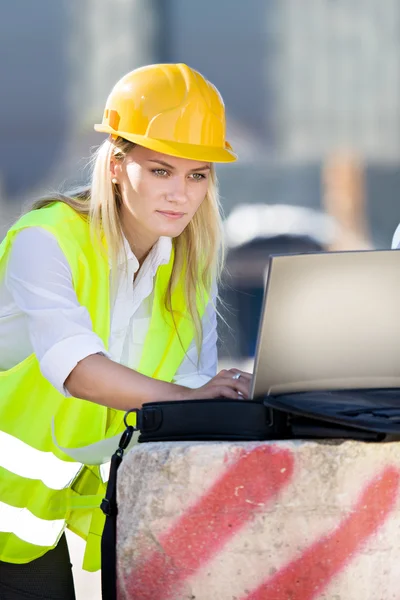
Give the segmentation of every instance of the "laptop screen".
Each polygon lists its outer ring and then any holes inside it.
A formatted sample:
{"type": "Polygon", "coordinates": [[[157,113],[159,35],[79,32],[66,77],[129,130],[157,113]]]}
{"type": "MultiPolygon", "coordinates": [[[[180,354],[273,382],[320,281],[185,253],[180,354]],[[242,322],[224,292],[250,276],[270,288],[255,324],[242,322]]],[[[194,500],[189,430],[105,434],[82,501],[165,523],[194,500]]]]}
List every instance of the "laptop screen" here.
{"type": "Polygon", "coordinates": [[[258,335],[251,397],[272,394],[315,390],[400,387],[400,250],[376,250],[273,256],[270,260],[258,335]]]}

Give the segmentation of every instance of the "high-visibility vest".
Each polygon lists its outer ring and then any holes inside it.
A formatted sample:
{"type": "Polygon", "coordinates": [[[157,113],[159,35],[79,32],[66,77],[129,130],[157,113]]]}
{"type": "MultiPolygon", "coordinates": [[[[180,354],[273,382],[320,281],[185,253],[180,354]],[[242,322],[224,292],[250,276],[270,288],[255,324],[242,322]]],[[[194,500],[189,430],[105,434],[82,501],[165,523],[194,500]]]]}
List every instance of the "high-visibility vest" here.
{"type": "MultiPolygon", "coordinates": [[[[98,467],[88,467],[74,461],[58,447],[71,448],[86,446],[115,435],[123,429],[124,412],[107,408],[89,401],[63,396],[42,376],[35,353],[7,371],[0,372],[0,561],[15,563],[27,563],[41,556],[56,545],[66,526],[87,540],[84,568],[95,571],[100,565],[100,537],[104,519],[99,507],[104,490],[98,467]],[[57,440],[57,445],[53,443],[52,426],[57,440]]],[[[100,337],[107,349],[110,329],[109,281],[110,277],[108,257],[101,243],[95,241],[91,235],[87,220],[64,203],[56,202],[50,206],[27,213],[8,232],[0,247],[0,277],[4,272],[7,256],[16,234],[24,228],[35,226],[43,227],[55,236],[70,265],[75,290],[79,301],[89,311],[94,332],[100,337]]],[[[172,295],[174,318],[165,309],[164,300],[173,265],[173,252],[170,262],[158,268],[155,281],[153,306],[148,333],[145,340],[138,371],[150,377],[166,381],[172,380],[194,336],[193,326],[187,314],[183,291],[183,275],[172,295]]],[[[207,299],[205,293],[197,304],[201,315],[204,311],[207,299]]]]}

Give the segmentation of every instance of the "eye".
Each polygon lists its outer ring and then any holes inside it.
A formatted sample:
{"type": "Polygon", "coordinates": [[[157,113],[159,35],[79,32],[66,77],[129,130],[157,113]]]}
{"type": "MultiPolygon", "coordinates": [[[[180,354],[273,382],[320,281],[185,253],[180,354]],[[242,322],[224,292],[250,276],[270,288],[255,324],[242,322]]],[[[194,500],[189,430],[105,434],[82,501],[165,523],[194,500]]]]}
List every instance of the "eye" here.
{"type": "Polygon", "coordinates": [[[205,175],[201,173],[192,173],[190,176],[190,178],[194,179],[196,181],[202,181],[200,180],[205,179],[205,175]]]}
{"type": "Polygon", "coordinates": [[[153,169],[152,172],[155,176],[160,177],[164,177],[168,176],[168,172],[164,169],[153,169]]]}

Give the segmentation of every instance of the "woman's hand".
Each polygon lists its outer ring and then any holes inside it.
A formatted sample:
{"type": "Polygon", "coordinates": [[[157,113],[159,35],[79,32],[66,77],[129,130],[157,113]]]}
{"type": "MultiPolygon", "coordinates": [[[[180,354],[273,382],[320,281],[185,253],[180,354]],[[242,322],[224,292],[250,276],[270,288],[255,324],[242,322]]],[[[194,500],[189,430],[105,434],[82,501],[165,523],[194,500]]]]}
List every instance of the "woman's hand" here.
{"type": "Polygon", "coordinates": [[[243,398],[248,399],[250,394],[250,387],[252,378],[252,374],[236,369],[231,369],[221,371],[206,384],[198,388],[187,390],[182,397],[182,399],[202,399],[224,397],[226,398],[237,399],[243,398]]]}

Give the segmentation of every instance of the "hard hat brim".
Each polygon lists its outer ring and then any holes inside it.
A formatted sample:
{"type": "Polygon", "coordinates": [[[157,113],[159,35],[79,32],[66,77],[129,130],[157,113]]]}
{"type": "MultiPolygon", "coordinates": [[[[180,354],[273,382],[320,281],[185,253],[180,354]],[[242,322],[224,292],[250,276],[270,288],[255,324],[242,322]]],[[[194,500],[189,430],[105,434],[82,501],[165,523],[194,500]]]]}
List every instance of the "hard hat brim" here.
{"type": "Polygon", "coordinates": [[[131,142],[155,151],[168,155],[187,159],[208,162],[223,163],[236,162],[237,156],[230,148],[228,143],[225,149],[217,147],[196,145],[149,138],[145,136],[115,130],[107,125],[97,124],[93,128],[98,132],[102,132],[121,137],[131,142]]]}

